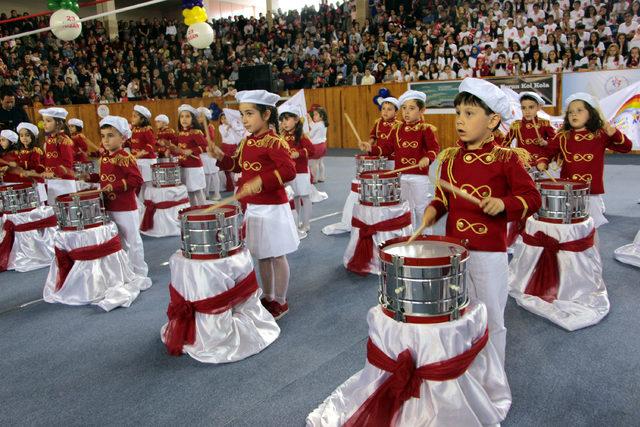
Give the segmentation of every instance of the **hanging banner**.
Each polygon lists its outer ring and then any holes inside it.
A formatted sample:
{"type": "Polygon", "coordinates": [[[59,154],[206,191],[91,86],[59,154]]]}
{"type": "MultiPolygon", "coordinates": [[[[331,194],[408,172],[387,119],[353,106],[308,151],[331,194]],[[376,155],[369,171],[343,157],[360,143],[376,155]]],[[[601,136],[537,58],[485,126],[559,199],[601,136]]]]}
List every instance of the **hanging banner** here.
{"type": "Polygon", "coordinates": [[[600,106],[604,116],[609,122],[620,130],[632,141],[634,150],[640,150],[640,79],[625,88],[618,91],[600,100],[600,106]]]}
{"type": "MultiPolygon", "coordinates": [[[[408,83],[408,89],[420,91],[426,94],[427,98],[427,109],[425,114],[454,114],[455,112],[453,104],[455,97],[458,93],[458,88],[462,80],[454,80],[452,81],[436,81],[413,83],[408,83]]],[[[527,91],[533,91],[540,95],[545,101],[545,106],[555,106],[557,101],[556,98],[556,90],[557,78],[555,75],[531,76],[493,77],[485,79],[501,87],[506,87],[512,90],[516,93],[527,91]]]]}
{"type": "Polygon", "coordinates": [[[626,70],[615,70],[607,71],[587,72],[567,73],[562,75],[562,105],[564,109],[565,100],[571,95],[577,92],[585,92],[590,94],[597,99],[601,100],[623,89],[640,80],[640,72],[636,69],[628,69],[626,70]]]}

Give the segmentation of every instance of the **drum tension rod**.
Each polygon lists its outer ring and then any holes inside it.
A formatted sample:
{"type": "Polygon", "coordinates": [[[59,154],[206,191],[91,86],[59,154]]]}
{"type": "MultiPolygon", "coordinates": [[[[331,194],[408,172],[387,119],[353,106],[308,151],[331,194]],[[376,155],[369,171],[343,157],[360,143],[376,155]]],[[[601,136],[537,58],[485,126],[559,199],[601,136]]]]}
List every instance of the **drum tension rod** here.
{"type": "Polygon", "coordinates": [[[460,266],[461,254],[457,253],[450,257],[451,267],[451,274],[453,283],[448,286],[454,293],[453,309],[450,315],[450,320],[456,320],[460,318],[459,302],[459,298],[461,289],[460,282],[460,266]]]}
{"type": "Polygon", "coordinates": [[[403,294],[405,290],[404,281],[402,286],[397,287],[398,281],[401,276],[403,264],[403,259],[397,256],[393,256],[393,262],[395,273],[396,282],[395,297],[393,301],[395,304],[395,309],[394,320],[404,323],[406,319],[400,301],[400,294],[403,294]]]}

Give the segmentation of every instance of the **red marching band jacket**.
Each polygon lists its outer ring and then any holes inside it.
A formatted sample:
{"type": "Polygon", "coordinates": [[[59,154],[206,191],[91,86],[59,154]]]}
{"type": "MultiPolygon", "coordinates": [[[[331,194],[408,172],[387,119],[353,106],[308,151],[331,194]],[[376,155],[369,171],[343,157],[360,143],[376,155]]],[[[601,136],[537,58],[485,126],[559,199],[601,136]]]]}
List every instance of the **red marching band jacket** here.
{"type": "Polygon", "coordinates": [[[158,131],[156,135],[157,145],[157,155],[160,157],[170,157],[170,145],[177,145],[177,134],[175,130],[167,127],[167,128],[158,131]],[[164,146],[161,145],[164,144],[164,146]]]}
{"type": "Polygon", "coordinates": [[[517,142],[517,147],[526,149],[531,156],[530,165],[532,167],[540,163],[547,165],[550,161],[547,152],[546,146],[539,144],[539,139],[544,139],[547,143],[555,137],[555,131],[548,120],[542,119],[536,119],[532,121],[524,119],[514,121],[511,125],[508,133],[504,140],[504,146],[509,146],[514,137],[517,142]]]}
{"type": "Polygon", "coordinates": [[[299,157],[293,160],[295,164],[296,173],[309,173],[308,165],[308,161],[314,152],[314,147],[310,139],[306,135],[302,135],[299,141],[295,142],[295,134],[292,132],[284,132],[282,136],[287,143],[291,151],[296,151],[299,155],[299,157]]]}
{"type": "Polygon", "coordinates": [[[528,156],[525,150],[499,147],[491,137],[480,149],[470,151],[461,143],[456,147],[445,149],[441,154],[440,178],[458,187],[463,191],[480,199],[488,197],[500,198],[505,203],[505,211],[495,216],[487,215],[475,204],[444,191],[437,186],[435,197],[430,205],[436,209],[438,219],[448,211],[446,227],[446,236],[469,240],[469,249],[479,251],[504,252],[507,248],[507,222],[524,219],[537,211],[541,205],[541,197],[525,166],[528,156]]]}
{"type": "Polygon", "coordinates": [[[618,129],[610,138],[602,128],[593,133],[587,130],[579,131],[560,131],[546,148],[548,157],[551,158],[557,155],[562,163],[561,172],[561,178],[586,182],[590,182],[590,193],[595,195],[604,193],[603,175],[605,150],[609,149],[617,152],[626,153],[632,150],[632,142],[618,129]]]}
{"type": "MultiPolygon", "coordinates": [[[[380,116],[375,122],[370,132],[370,138],[374,140],[376,146],[388,143],[389,139],[390,139],[391,131],[394,125],[401,123],[400,121],[395,118],[389,121],[385,121],[380,116]]],[[[390,160],[394,160],[394,156],[392,153],[389,158],[390,160]]]]}
{"type": "Polygon", "coordinates": [[[131,152],[135,157],[143,159],[156,159],[156,139],[152,129],[150,126],[138,127],[132,127],[132,135],[127,144],[131,151],[131,152]],[[143,150],[147,152],[143,155],[137,157],[137,153],[143,150]]]}
{"type": "Polygon", "coordinates": [[[202,162],[199,155],[207,151],[207,142],[204,133],[196,128],[183,131],[179,131],[177,135],[177,144],[180,149],[187,149],[192,151],[191,156],[178,155],[179,163],[181,167],[189,167],[194,168],[203,166],[202,162]]]}
{"type": "Polygon", "coordinates": [[[225,155],[218,164],[220,169],[242,174],[238,183],[238,188],[242,188],[245,183],[258,176],[262,178],[262,189],[260,193],[244,198],[243,202],[251,204],[271,205],[289,203],[284,187],[284,183],[293,180],[296,174],[296,167],[290,156],[290,149],[286,141],[277,135],[272,129],[260,135],[252,135],[240,142],[238,149],[233,156],[225,155]]]}
{"type": "MultiPolygon", "coordinates": [[[[420,119],[417,123],[409,124],[402,122],[397,122],[393,126],[388,140],[378,144],[372,148],[370,154],[388,157],[395,153],[395,167],[400,168],[418,164],[422,158],[427,157],[432,164],[441,148],[434,133],[434,127],[420,119]]],[[[405,172],[405,174],[428,175],[428,168],[422,169],[416,168],[405,172]]]]}
{"type": "Polygon", "coordinates": [[[55,175],[54,179],[68,179],[73,180],[75,179],[73,166],[75,157],[73,140],[61,131],[47,136],[44,146],[44,172],[53,172],[55,175]]]}
{"type": "Polygon", "coordinates": [[[74,154],[74,162],[88,162],[89,160],[88,154],[89,150],[88,145],[86,142],[86,138],[81,132],[71,137],[74,144],[75,153],[74,154]]]}
{"type": "MultiPolygon", "coordinates": [[[[44,166],[42,165],[43,151],[38,147],[33,147],[31,148],[24,148],[14,151],[15,157],[14,161],[17,163],[17,166],[25,170],[31,170],[40,173],[44,172],[44,166]]],[[[19,180],[12,182],[29,183],[34,181],[39,182],[43,182],[42,178],[24,177],[20,175],[16,178],[19,180]]]]}
{"type": "Polygon", "coordinates": [[[136,193],[138,188],[142,186],[143,180],[135,158],[124,150],[121,149],[113,153],[107,153],[102,156],[100,160],[99,174],[93,174],[89,177],[91,182],[99,182],[102,189],[111,185],[111,191],[104,193],[105,207],[107,211],[131,211],[137,209],[136,193]]]}

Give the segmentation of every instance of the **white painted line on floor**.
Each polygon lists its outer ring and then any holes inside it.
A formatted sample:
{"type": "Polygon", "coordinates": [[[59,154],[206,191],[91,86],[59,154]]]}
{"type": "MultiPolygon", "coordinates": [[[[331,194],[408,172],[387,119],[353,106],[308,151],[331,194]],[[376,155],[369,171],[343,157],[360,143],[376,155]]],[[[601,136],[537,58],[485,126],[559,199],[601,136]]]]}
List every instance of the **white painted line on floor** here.
{"type": "Polygon", "coordinates": [[[342,213],[342,211],[337,211],[335,212],[321,216],[316,218],[312,218],[310,221],[310,222],[314,222],[327,218],[338,215],[342,213]]]}
{"type": "Polygon", "coordinates": [[[41,299],[39,299],[25,303],[19,306],[19,308],[24,308],[30,305],[43,301],[42,297],[41,299]]]}

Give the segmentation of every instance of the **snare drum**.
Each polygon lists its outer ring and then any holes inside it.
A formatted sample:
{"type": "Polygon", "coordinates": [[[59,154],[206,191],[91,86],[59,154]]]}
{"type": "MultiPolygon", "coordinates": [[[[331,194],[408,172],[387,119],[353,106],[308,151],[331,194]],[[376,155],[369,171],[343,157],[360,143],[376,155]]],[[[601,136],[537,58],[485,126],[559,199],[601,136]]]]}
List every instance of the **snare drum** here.
{"type": "Polygon", "coordinates": [[[97,227],[109,222],[109,218],[105,211],[102,193],[90,190],[90,191],[61,195],[56,198],[56,214],[59,228],[64,231],[74,231],[97,227]]]}
{"type": "Polygon", "coordinates": [[[14,184],[9,184],[0,186],[0,206],[2,206],[2,212],[14,214],[16,213],[29,211],[39,206],[40,202],[38,195],[36,184],[24,183],[18,183],[14,184]]]}
{"type": "Polygon", "coordinates": [[[152,183],[153,187],[168,187],[177,186],[182,184],[181,179],[180,167],[177,163],[171,162],[164,162],[151,165],[152,183]]]}
{"type": "Polygon", "coordinates": [[[536,185],[541,195],[542,201],[541,207],[535,215],[535,219],[545,222],[569,224],[581,222],[587,219],[589,215],[589,202],[590,184],[585,182],[572,180],[561,179],[555,180],[537,180],[536,185]]]}
{"type": "Polygon", "coordinates": [[[387,159],[384,157],[364,155],[355,155],[356,163],[356,176],[363,172],[381,170],[387,169],[387,159]]]}
{"type": "Polygon", "coordinates": [[[544,172],[534,168],[529,171],[529,174],[533,181],[543,180],[545,176],[545,174],[544,172]]]}
{"type": "Polygon", "coordinates": [[[401,196],[400,173],[386,170],[378,170],[376,171],[364,172],[359,175],[359,201],[362,205],[373,206],[386,206],[398,204],[401,200],[401,196]]]}
{"type": "Polygon", "coordinates": [[[464,242],[458,239],[439,236],[420,236],[414,241],[408,244],[409,236],[391,239],[378,246],[381,263],[380,288],[379,290],[380,303],[383,308],[393,313],[396,320],[404,322],[409,320],[404,316],[430,318],[446,316],[453,320],[459,317],[460,312],[468,303],[468,295],[466,281],[466,265],[469,255],[464,242]]]}
{"type": "Polygon", "coordinates": [[[76,176],[79,176],[87,174],[88,175],[95,173],[95,167],[93,162],[89,161],[90,162],[78,162],[74,163],[74,171],[76,176]]]}
{"type": "Polygon", "coordinates": [[[190,259],[217,259],[231,256],[242,249],[243,243],[241,234],[242,222],[242,215],[238,206],[226,205],[209,212],[201,212],[209,206],[204,205],[187,208],[180,211],[179,216],[181,227],[182,251],[183,256],[190,259]]]}

